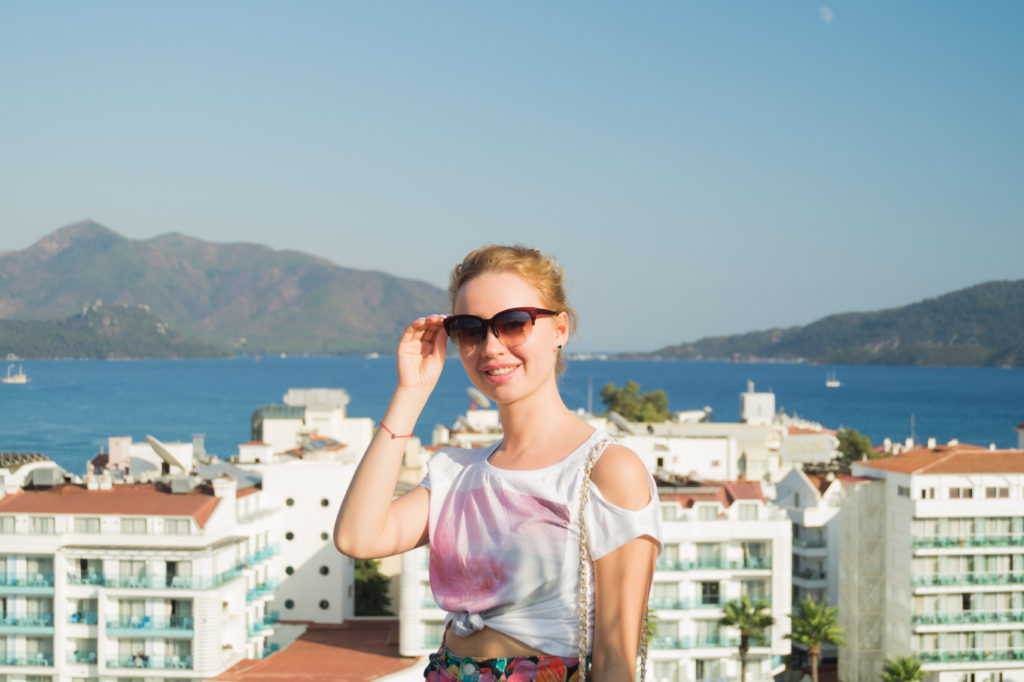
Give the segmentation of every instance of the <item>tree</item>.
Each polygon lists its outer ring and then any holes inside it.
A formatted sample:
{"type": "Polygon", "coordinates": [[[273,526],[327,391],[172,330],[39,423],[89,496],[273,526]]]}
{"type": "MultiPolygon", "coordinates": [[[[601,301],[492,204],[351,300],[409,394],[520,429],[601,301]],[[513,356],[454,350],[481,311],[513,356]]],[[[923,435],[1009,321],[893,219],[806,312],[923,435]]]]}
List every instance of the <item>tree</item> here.
{"type": "Polygon", "coordinates": [[[848,463],[865,459],[875,459],[877,456],[872,449],[872,444],[868,438],[854,429],[843,427],[837,431],[839,458],[843,461],[848,463]]]}
{"type": "Polygon", "coordinates": [[[767,601],[762,598],[753,603],[749,596],[743,595],[739,599],[728,602],[723,606],[723,615],[718,622],[722,625],[736,627],[740,632],[739,652],[741,667],[741,682],[746,682],[747,655],[749,651],[751,637],[758,641],[767,641],[765,631],[773,625],[776,620],[767,611],[769,605],[767,601]]]}
{"type": "Polygon", "coordinates": [[[887,658],[881,675],[882,682],[920,682],[924,679],[925,675],[921,668],[921,661],[915,656],[899,656],[891,658],[887,658]]]}
{"type": "Polygon", "coordinates": [[[614,411],[630,421],[649,422],[664,422],[669,418],[668,401],[667,394],[661,389],[641,394],[639,384],[629,379],[623,387],[618,387],[612,383],[606,384],[601,391],[601,398],[609,411],[614,411]]]}
{"type": "Polygon", "coordinates": [[[792,617],[792,632],[787,637],[807,647],[807,651],[811,664],[813,682],[818,682],[818,663],[822,644],[846,645],[843,628],[838,625],[838,608],[827,606],[827,602],[816,602],[809,596],[802,602],[798,603],[796,612],[792,617]]]}
{"type": "Polygon", "coordinates": [[[379,571],[379,561],[357,559],[354,568],[355,616],[366,616],[393,615],[390,610],[391,600],[388,591],[388,578],[379,571]]]}

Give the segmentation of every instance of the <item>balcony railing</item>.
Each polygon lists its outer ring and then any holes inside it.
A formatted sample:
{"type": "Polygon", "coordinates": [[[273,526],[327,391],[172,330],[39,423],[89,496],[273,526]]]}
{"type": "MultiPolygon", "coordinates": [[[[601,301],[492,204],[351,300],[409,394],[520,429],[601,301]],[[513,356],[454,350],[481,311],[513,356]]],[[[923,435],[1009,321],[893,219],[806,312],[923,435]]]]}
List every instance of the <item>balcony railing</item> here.
{"type": "Polygon", "coordinates": [[[165,589],[193,589],[200,590],[211,589],[242,576],[241,568],[237,567],[214,576],[180,576],[158,575],[129,575],[125,576],[98,574],[94,573],[86,575],[68,574],[67,579],[70,584],[83,584],[122,588],[165,589]]]}
{"type": "MultiPolygon", "coordinates": [[[[716,608],[721,605],[722,601],[721,597],[715,598],[710,597],[706,598],[701,597],[695,598],[655,598],[650,599],[649,604],[650,610],[683,610],[705,608],[716,608]]],[[[766,595],[748,595],[755,603],[758,601],[764,601],[770,603],[770,598],[766,595]]]]}
{"type": "Polygon", "coordinates": [[[793,546],[813,549],[826,548],[827,544],[825,540],[823,539],[793,538],[793,546]]]}
{"type": "Polygon", "coordinates": [[[938,535],[932,536],[913,536],[912,541],[912,547],[919,548],[985,547],[1024,546],[1024,535],[1018,534],[1005,534],[1003,535],[977,535],[955,536],[938,535]]]}
{"type": "MultiPolygon", "coordinates": [[[[693,637],[655,637],[650,642],[650,647],[656,649],[681,649],[704,648],[718,648],[722,647],[733,648],[739,646],[739,639],[722,635],[704,635],[693,637]]],[[[767,640],[751,636],[750,647],[765,647],[769,645],[767,640]]]]}
{"type": "Polygon", "coordinates": [[[54,623],[53,614],[33,614],[29,615],[18,616],[8,615],[0,617],[0,627],[7,628],[52,628],[54,623]]]}
{"type": "Polygon", "coordinates": [[[749,557],[745,559],[730,561],[722,559],[698,559],[694,560],[676,559],[659,559],[657,563],[657,569],[665,571],[714,570],[762,570],[771,568],[771,557],[749,557]]]}
{"type": "Polygon", "coordinates": [[[246,601],[250,602],[265,596],[270,596],[279,587],[279,580],[275,578],[267,581],[258,585],[246,594],[246,601]]]}
{"type": "Polygon", "coordinates": [[[194,629],[193,617],[181,616],[160,617],[142,616],[133,617],[121,617],[116,619],[108,620],[106,626],[109,629],[134,630],[175,630],[190,631],[194,629]]]}
{"type": "Polygon", "coordinates": [[[53,654],[36,653],[28,656],[20,656],[22,657],[0,655],[0,665],[20,667],[51,667],[53,664],[53,654]]]}
{"type": "Polygon", "coordinates": [[[95,664],[97,661],[97,652],[93,651],[78,651],[74,652],[69,652],[67,656],[67,662],[72,663],[78,663],[95,664]]]}
{"type": "Polygon", "coordinates": [[[268,615],[261,620],[256,622],[248,628],[248,637],[251,638],[261,635],[273,629],[273,626],[279,622],[279,614],[275,612],[268,615]]]}
{"type": "Polygon", "coordinates": [[[1024,622],[1024,610],[1012,611],[978,611],[947,613],[917,614],[912,616],[912,623],[919,625],[942,625],[1002,623],[1024,622]]]}
{"type": "Polygon", "coordinates": [[[96,585],[101,586],[105,584],[104,576],[100,573],[79,574],[69,573],[67,576],[67,580],[69,584],[87,585],[96,585]]]}
{"type": "Polygon", "coordinates": [[[278,651],[279,651],[280,647],[278,644],[271,643],[266,645],[263,649],[262,658],[266,658],[278,651]]]}
{"type": "Polygon", "coordinates": [[[107,668],[140,668],[163,669],[193,669],[192,656],[179,656],[175,655],[165,656],[133,655],[135,656],[123,656],[107,660],[107,668]]]}
{"type": "Polygon", "coordinates": [[[71,624],[77,624],[96,625],[98,622],[98,614],[95,612],[76,612],[68,615],[68,622],[71,624]]]}
{"type": "Polygon", "coordinates": [[[911,582],[913,586],[977,585],[982,585],[1016,583],[1024,583],[1024,572],[992,573],[988,572],[971,572],[967,573],[945,574],[934,574],[912,575],[911,582]]]}
{"type": "Polygon", "coordinates": [[[994,662],[1014,660],[1024,660],[1024,648],[988,649],[975,649],[928,651],[918,651],[917,655],[923,663],[966,662],[994,662]]]}
{"type": "Polygon", "coordinates": [[[53,588],[54,584],[54,573],[8,574],[0,574],[0,587],[22,587],[53,588]]]}

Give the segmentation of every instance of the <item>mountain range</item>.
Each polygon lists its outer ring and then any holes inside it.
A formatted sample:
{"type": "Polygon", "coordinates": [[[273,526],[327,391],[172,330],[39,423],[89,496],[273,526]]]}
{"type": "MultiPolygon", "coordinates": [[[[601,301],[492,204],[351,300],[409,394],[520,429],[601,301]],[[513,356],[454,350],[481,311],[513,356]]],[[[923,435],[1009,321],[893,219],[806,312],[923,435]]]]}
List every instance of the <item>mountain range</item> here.
{"type": "Polygon", "coordinates": [[[639,358],[691,359],[750,361],[759,360],[800,361],[821,364],[856,364],[1024,367],[1024,280],[988,282],[901,307],[873,312],[854,312],[830,315],[809,325],[706,338],[663,348],[649,353],[633,353],[622,357],[639,358]]]}
{"type": "Polygon", "coordinates": [[[424,312],[445,309],[445,293],[434,285],[377,272],[344,268],[316,256],[247,243],[215,244],[174,232],[145,240],[131,240],[96,222],[87,220],[58,229],[26,249],[0,254],[0,320],[66,320],[99,303],[133,307],[143,306],[173,330],[205,344],[234,352],[312,354],[392,352],[403,327],[424,312]]]}

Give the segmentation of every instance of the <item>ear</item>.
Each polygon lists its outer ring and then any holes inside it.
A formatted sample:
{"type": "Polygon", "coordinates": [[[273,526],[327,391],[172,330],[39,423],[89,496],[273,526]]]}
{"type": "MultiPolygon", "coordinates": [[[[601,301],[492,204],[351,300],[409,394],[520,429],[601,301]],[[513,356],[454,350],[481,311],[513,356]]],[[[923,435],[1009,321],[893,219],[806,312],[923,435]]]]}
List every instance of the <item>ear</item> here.
{"type": "Polygon", "coordinates": [[[561,312],[554,318],[555,322],[555,338],[556,344],[564,347],[568,340],[570,325],[568,315],[565,311],[561,312]]]}

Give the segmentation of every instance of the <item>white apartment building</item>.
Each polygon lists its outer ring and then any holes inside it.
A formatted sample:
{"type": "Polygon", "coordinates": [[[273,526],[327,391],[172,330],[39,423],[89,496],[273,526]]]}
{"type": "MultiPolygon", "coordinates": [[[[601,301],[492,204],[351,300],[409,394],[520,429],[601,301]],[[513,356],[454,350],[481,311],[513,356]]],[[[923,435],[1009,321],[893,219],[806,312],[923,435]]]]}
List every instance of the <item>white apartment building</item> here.
{"type": "MultiPolygon", "coordinates": [[[[767,643],[750,648],[750,679],[766,679],[783,668],[782,658],[790,652],[789,640],[785,639],[790,609],[790,523],[784,512],[765,502],[758,482],[699,482],[678,478],[659,483],[664,525],[664,551],[659,559],[649,604],[657,625],[657,635],[649,644],[648,678],[661,682],[717,679],[738,675],[738,633],[718,625],[722,604],[743,594],[768,599],[776,621],[767,643]]],[[[443,632],[445,615],[434,602],[429,585],[429,550],[425,547],[403,554],[399,647],[402,656],[420,656],[438,649],[443,632]]]]}
{"type": "Polygon", "coordinates": [[[269,655],[276,616],[267,606],[278,580],[270,560],[278,550],[271,541],[278,514],[258,488],[222,475],[209,479],[183,475],[145,483],[115,483],[110,475],[88,476],[84,484],[69,483],[64,472],[46,458],[0,454],[0,678],[10,682],[90,680],[112,682],[131,679],[196,680],[217,676],[242,659],[269,655]]]}
{"type": "MultiPolygon", "coordinates": [[[[786,511],[792,523],[792,572],[794,605],[809,598],[818,603],[826,602],[833,607],[839,604],[839,574],[840,508],[844,498],[843,481],[851,478],[831,471],[793,469],[776,486],[775,504],[786,511]]],[[[823,659],[834,659],[838,653],[835,647],[827,645],[822,648],[823,659]]],[[[793,647],[803,648],[798,642],[793,647]]]]}
{"type": "Polygon", "coordinates": [[[853,463],[852,472],[859,480],[849,485],[841,513],[841,567],[839,607],[848,645],[840,649],[839,676],[845,682],[876,681],[886,657],[915,653],[923,662],[927,682],[995,682],[1024,679],[1024,450],[996,450],[961,444],[913,448],[896,457],[853,463]]]}

